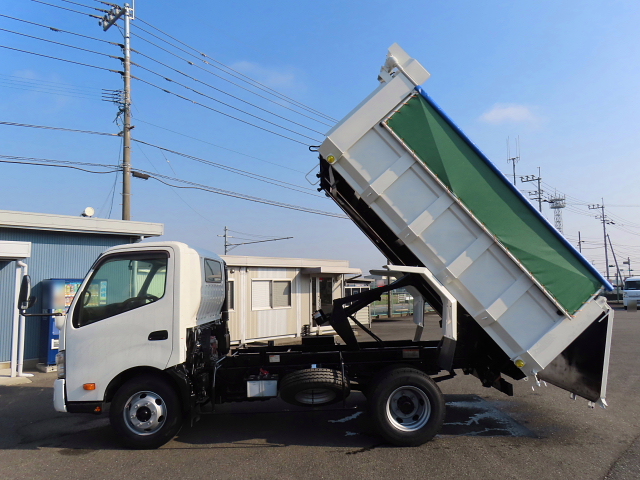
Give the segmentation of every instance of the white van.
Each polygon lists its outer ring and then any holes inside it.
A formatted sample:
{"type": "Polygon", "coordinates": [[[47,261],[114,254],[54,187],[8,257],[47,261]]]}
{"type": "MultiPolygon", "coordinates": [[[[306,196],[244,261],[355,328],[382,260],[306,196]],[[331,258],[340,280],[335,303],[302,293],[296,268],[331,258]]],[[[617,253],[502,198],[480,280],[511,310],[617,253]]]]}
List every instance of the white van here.
{"type": "Polygon", "coordinates": [[[632,277],[629,277],[625,280],[623,290],[623,304],[625,309],[627,308],[629,299],[636,300],[638,305],[640,305],[640,276],[636,276],[632,277]]]}

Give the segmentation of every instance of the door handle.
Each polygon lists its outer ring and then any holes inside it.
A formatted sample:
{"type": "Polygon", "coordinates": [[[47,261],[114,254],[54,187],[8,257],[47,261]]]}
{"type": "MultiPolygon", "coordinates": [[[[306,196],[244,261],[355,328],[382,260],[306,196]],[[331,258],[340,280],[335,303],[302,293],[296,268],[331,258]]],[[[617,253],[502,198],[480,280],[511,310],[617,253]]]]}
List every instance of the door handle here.
{"type": "Polygon", "coordinates": [[[158,330],[160,331],[155,331],[150,333],[147,340],[152,341],[164,340],[168,339],[168,331],[166,330],[158,330]]]}

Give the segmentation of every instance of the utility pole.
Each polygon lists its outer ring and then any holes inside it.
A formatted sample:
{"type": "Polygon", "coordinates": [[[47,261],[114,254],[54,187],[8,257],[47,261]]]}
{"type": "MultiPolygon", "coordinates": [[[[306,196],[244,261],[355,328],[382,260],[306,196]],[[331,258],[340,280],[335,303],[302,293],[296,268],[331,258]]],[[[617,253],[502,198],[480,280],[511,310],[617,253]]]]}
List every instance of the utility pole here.
{"type": "Polygon", "coordinates": [[[123,114],[123,162],[122,166],[123,178],[122,203],[122,220],[131,220],[131,111],[131,82],[130,35],[130,21],[134,19],[134,9],[125,3],[123,7],[114,5],[110,11],[105,14],[100,23],[100,24],[106,32],[119,18],[124,17],[124,47],[123,51],[124,55],[123,61],[124,73],[123,71],[124,91],[121,113],[123,114]]]}
{"type": "Polygon", "coordinates": [[[578,231],[578,244],[580,254],[581,252],[581,245],[584,241],[581,240],[581,233],[582,232],[578,231]]]}
{"type": "Polygon", "coordinates": [[[628,256],[627,261],[622,261],[623,265],[627,265],[628,267],[628,275],[630,278],[632,269],[631,270],[630,256],[629,258],[628,256]]]}
{"type": "Polygon", "coordinates": [[[511,158],[510,153],[510,140],[511,139],[507,138],[507,147],[508,153],[507,157],[507,162],[513,162],[513,183],[516,187],[516,165],[520,160],[520,150],[519,135],[516,139],[516,156],[511,158]]]}
{"type": "Polygon", "coordinates": [[[616,297],[617,301],[620,301],[620,288],[622,281],[622,274],[621,274],[613,246],[609,235],[607,233],[607,239],[608,239],[612,254],[613,255],[616,269],[616,297]]]}
{"type": "Polygon", "coordinates": [[[604,249],[605,256],[606,276],[608,282],[610,277],[609,272],[609,263],[608,258],[607,239],[606,224],[614,224],[614,222],[608,219],[605,214],[605,208],[603,198],[602,200],[602,204],[587,205],[590,210],[599,209],[601,210],[601,215],[596,217],[597,219],[601,219],[603,227],[604,249]]]}
{"type": "Polygon", "coordinates": [[[530,175],[525,176],[520,178],[521,182],[526,182],[537,181],[537,191],[533,193],[537,196],[531,197],[532,200],[538,200],[539,212],[542,213],[542,196],[543,192],[541,189],[541,184],[540,167],[538,167],[538,176],[530,175]]]}
{"type": "Polygon", "coordinates": [[[295,237],[288,237],[272,238],[261,240],[250,241],[239,243],[229,243],[228,238],[239,238],[228,234],[229,230],[226,225],[224,228],[224,235],[216,235],[219,237],[224,237],[224,254],[227,255],[229,251],[233,250],[236,247],[242,245],[260,243],[290,239],[295,237]]]}

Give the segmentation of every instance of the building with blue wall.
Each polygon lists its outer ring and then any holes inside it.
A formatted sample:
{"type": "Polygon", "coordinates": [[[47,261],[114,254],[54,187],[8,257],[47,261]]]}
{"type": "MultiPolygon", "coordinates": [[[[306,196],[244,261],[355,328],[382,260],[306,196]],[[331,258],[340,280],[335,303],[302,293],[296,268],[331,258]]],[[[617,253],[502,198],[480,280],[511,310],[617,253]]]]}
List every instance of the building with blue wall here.
{"type": "MultiPolygon", "coordinates": [[[[83,217],[8,211],[0,210],[0,368],[10,368],[12,345],[15,341],[14,325],[17,317],[16,299],[21,264],[25,264],[33,284],[32,295],[38,298],[28,313],[42,313],[42,281],[53,278],[80,279],[84,277],[98,255],[108,248],[120,244],[137,242],[147,237],[163,235],[164,224],[83,217]]],[[[37,361],[40,349],[41,317],[26,317],[24,359],[27,366],[34,366],[37,361]]]]}

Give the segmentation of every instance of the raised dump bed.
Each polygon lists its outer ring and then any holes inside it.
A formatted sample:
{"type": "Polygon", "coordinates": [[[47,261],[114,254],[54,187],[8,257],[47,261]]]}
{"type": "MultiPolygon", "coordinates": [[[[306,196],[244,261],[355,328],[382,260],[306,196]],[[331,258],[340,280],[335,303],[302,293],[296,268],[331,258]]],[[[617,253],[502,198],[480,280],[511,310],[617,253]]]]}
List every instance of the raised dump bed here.
{"type": "Polygon", "coordinates": [[[612,312],[599,292],[610,285],[535,209],[443,112],[421,86],[431,75],[396,44],[391,47],[379,76],[380,86],[329,132],[320,149],[322,186],[395,265],[426,267],[525,375],[537,376],[592,401],[604,400],[609,353],[612,312]]]}

